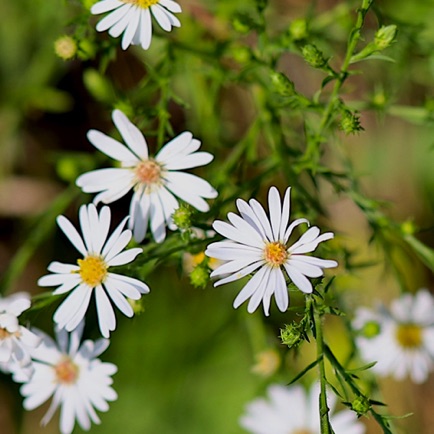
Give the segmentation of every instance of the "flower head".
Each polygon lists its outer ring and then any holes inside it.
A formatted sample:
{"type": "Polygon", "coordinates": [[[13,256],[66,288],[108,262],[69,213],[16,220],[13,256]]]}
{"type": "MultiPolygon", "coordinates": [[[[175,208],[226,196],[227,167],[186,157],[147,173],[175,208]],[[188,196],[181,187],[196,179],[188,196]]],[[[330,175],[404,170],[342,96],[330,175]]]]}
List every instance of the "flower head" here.
{"type": "Polygon", "coordinates": [[[110,363],[103,363],[98,357],[109,346],[109,341],[105,339],[95,341],[87,340],[80,344],[83,327],[83,322],[71,333],[67,333],[64,329],[56,329],[57,343],[40,330],[36,331],[42,339],[41,345],[32,352],[35,372],[29,381],[22,385],[20,390],[24,398],[23,406],[27,410],[33,410],[52,397],[51,405],[41,422],[43,426],[48,423],[59,406],[61,410],[60,415],[60,430],[62,434],[69,434],[73,431],[75,419],[83,429],[88,430],[93,422],[99,424],[100,420],[95,410],[107,411],[109,407],[107,401],[113,401],[117,399],[117,393],[111,388],[112,380],[111,376],[117,371],[117,367],[110,363]]]}
{"type": "Polygon", "coordinates": [[[370,362],[378,361],[371,369],[381,376],[392,375],[396,380],[401,380],[408,376],[416,383],[423,383],[427,378],[429,373],[434,367],[434,297],[425,289],[421,289],[415,295],[405,294],[391,303],[390,309],[380,307],[375,310],[363,308],[358,309],[353,323],[354,329],[361,331],[357,341],[357,345],[363,359],[370,362]]]}
{"type": "Polygon", "coordinates": [[[19,324],[18,318],[22,312],[26,310],[30,307],[31,303],[29,294],[22,292],[16,293],[4,298],[0,298],[0,367],[5,372],[11,372],[15,375],[29,377],[32,372],[32,366],[31,362],[30,351],[40,343],[40,339],[25,327],[19,324]]]}
{"type": "Polygon", "coordinates": [[[175,230],[171,216],[179,206],[176,196],[202,212],[209,211],[209,206],[203,198],[215,198],[218,194],[209,183],[199,177],[180,171],[208,164],[214,157],[206,152],[196,152],[200,147],[200,141],[194,138],[190,132],[184,132],[165,145],[153,158],[149,156],[147,143],[141,132],[127,118],[120,110],[114,110],[112,118],[127,145],[126,146],[96,130],[89,131],[88,139],[98,149],[121,163],[121,167],[96,170],[81,175],[75,183],[87,193],[100,193],[95,197],[94,202],[110,203],[122,197],[133,189],[134,191],[130,207],[129,227],[133,230],[135,240],[140,243],[145,237],[149,221],[153,236],[158,243],[164,241],[166,234],[166,225],[175,230]]]}
{"type": "Polygon", "coordinates": [[[311,293],[313,289],[308,277],[318,277],[323,275],[323,269],[338,266],[335,260],[325,260],[304,254],[314,251],[320,242],[333,238],[333,233],[329,232],[320,235],[319,227],[311,227],[293,244],[288,246],[288,240],[295,227],[302,223],[310,224],[305,218],[298,219],[289,224],[290,208],[290,187],[286,190],[283,205],[276,187],[271,187],[268,194],[269,210],[269,217],[261,205],[253,198],[248,203],[241,199],[236,200],[241,217],[233,213],[228,214],[229,223],[216,220],[213,225],[214,229],[229,240],[211,243],[205,252],[207,256],[227,261],[213,272],[210,277],[228,275],[215,283],[216,286],[238,280],[258,270],[240,292],[234,302],[234,309],[250,298],[247,311],[253,313],[262,301],[265,314],[269,314],[271,295],[275,295],[277,306],[283,313],[288,308],[289,298],[283,269],[296,286],[304,293],[311,293]]]}
{"type": "MultiPolygon", "coordinates": [[[[319,400],[319,387],[314,386],[308,393],[300,386],[286,386],[275,384],[268,387],[267,391],[269,399],[258,398],[254,400],[247,405],[245,414],[240,419],[240,425],[249,432],[253,434],[316,434],[320,432],[320,421],[318,404],[319,400]]],[[[365,430],[364,425],[357,421],[356,414],[348,410],[342,410],[341,412],[331,415],[330,420],[333,429],[336,434],[363,434],[365,430]]],[[[332,410],[336,403],[334,395],[329,397],[328,405],[332,410]]]]}
{"type": "Polygon", "coordinates": [[[123,32],[122,45],[122,49],[126,50],[129,45],[141,45],[144,50],[148,49],[150,45],[152,36],[152,28],[151,13],[162,29],[169,32],[174,27],[180,27],[181,23],[173,13],[181,13],[181,8],[179,4],[172,0],[101,0],[92,6],[91,11],[92,14],[99,14],[112,11],[97,23],[96,30],[100,32],[109,30],[109,34],[113,37],[119,37],[123,32]]]}
{"type": "Polygon", "coordinates": [[[70,222],[63,216],[57,217],[57,223],[74,246],[84,258],[78,259],[76,265],[53,262],[49,264],[48,270],[53,273],[42,277],[37,281],[40,286],[59,286],[52,294],[56,295],[71,292],[54,313],[54,320],[61,328],[65,327],[69,331],[74,330],[82,320],[87,310],[92,293],[95,293],[97,313],[100,330],[104,337],[109,337],[109,333],[116,328],[116,319],[110,300],[114,303],[123,314],[129,317],[133,316],[134,312],[126,297],[136,300],[150,291],[145,283],[133,278],[113,273],[108,271],[111,266],[123,265],[131,262],[142,252],[142,248],[134,248],[124,251],[132,236],[131,230],[124,230],[127,219],[126,217],[107,240],[110,224],[111,216],[109,207],[103,207],[99,214],[93,204],[80,206],[79,216],[83,239],[70,222]]]}

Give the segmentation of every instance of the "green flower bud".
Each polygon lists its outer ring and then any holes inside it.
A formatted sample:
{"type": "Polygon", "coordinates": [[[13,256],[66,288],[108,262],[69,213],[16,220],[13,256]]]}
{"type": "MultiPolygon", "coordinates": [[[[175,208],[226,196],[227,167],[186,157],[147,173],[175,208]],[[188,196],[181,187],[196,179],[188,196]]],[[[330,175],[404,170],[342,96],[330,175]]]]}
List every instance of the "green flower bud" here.
{"type": "Polygon", "coordinates": [[[309,45],[305,45],[302,49],[302,54],[307,63],[311,66],[315,68],[322,68],[326,66],[327,62],[327,61],[324,57],[322,52],[314,45],[312,44],[307,44],[309,45]]]}
{"type": "Polygon", "coordinates": [[[383,50],[387,48],[394,42],[395,42],[395,38],[397,33],[397,29],[396,25],[391,25],[387,26],[382,26],[376,33],[374,39],[374,43],[378,51],[379,50],[383,50]]]}
{"type": "Polygon", "coordinates": [[[289,33],[293,40],[297,41],[302,40],[307,38],[308,34],[307,27],[307,23],[305,19],[300,18],[293,21],[290,25],[289,29],[289,33]]]}
{"type": "Polygon", "coordinates": [[[342,118],[340,123],[340,127],[347,135],[352,134],[354,134],[364,130],[360,123],[360,120],[358,114],[350,112],[349,110],[345,110],[342,116],[342,118]]]}
{"type": "Polygon", "coordinates": [[[249,16],[244,14],[240,14],[233,19],[232,24],[235,30],[240,33],[245,34],[256,28],[257,28],[257,26],[253,19],[249,16]]]}
{"type": "Polygon", "coordinates": [[[302,342],[303,338],[302,333],[298,324],[294,323],[289,325],[285,325],[285,329],[280,329],[280,338],[283,344],[287,345],[290,348],[298,345],[302,342]]]}
{"type": "Polygon", "coordinates": [[[366,414],[370,409],[371,406],[368,399],[363,396],[359,396],[355,398],[351,404],[351,406],[352,410],[356,412],[359,416],[366,414]]]}
{"type": "Polygon", "coordinates": [[[191,217],[193,213],[191,207],[185,204],[181,204],[180,207],[175,210],[172,216],[174,224],[182,231],[184,231],[190,229],[192,225],[191,218],[191,217]]]}
{"type": "Polygon", "coordinates": [[[277,72],[271,72],[270,76],[274,89],[277,93],[283,96],[293,96],[295,93],[294,85],[292,81],[289,80],[285,74],[277,72]]]}
{"type": "Polygon", "coordinates": [[[56,39],[54,43],[54,50],[57,56],[64,60],[68,60],[73,58],[77,53],[77,44],[75,40],[71,37],[67,35],[65,35],[56,39]]]}
{"type": "Polygon", "coordinates": [[[209,281],[209,272],[208,267],[203,265],[204,264],[200,264],[194,268],[190,274],[190,281],[192,285],[196,288],[205,288],[209,281]]]}
{"type": "Polygon", "coordinates": [[[363,336],[370,339],[375,337],[380,333],[381,329],[380,324],[376,321],[372,320],[365,323],[361,332],[363,336]]]}
{"type": "Polygon", "coordinates": [[[401,224],[401,231],[403,234],[404,235],[414,235],[415,231],[416,233],[416,228],[413,222],[408,220],[401,224]]]}

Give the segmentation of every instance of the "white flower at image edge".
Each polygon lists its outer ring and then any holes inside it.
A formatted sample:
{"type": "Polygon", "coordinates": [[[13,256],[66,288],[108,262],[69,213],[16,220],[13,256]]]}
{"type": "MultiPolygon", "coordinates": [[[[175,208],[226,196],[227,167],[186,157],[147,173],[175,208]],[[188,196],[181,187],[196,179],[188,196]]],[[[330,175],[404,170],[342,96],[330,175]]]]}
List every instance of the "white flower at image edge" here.
{"type": "Polygon", "coordinates": [[[141,247],[123,251],[126,246],[132,238],[131,230],[124,230],[127,218],[123,220],[107,240],[111,218],[110,208],[104,206],[99,213],[93,204],[80,206],[79,217],[83,239],[68,219],[63,216],[57,217],[57,223],[76,249],[83,255],[83,259],[78,259],[76,265],[53,262],[49,264],[48,270],[53,273],[42,277],[37,281],[40,286],[58,286],[53,295],[71,292],[56,310],[53,319],[60,327],[70,331],[76,328],[86,313],[92,294],[95,293],[96,305],[100,331],[104,337],[109,337],[110,332],[116,328],[116,319],[110,299],[125,316],[132,317],[134,313],[132,308],[126,297],[135,300],[140,299],[141,295],[149,292],[149,287],[144,283],[136,279],[107,271],[110,267],[131,263],[142,251],[141,247]]]}
{"type": "MultiPolygon", "coordinates": [[[[288,386],[273,384],[267,388],[268,399],[260,398],[254,400],[247,405],[245,413],[240,419],[240,425],[251,434],[316,434],[321,433],[319,411],[319,388],[316,384],[307,392],[300,385],[288,386]]],[[[366,431],[364,425],[358,421],[355,413],[345,409],[335,414],[331,413],[330,422],[336,434],[362,434],[366,431]]],[[[335,407],[336,399],[334,395],[328,394],[328,405],[331,410],[335,407]]]]}
{"type": "Polygon", "coordinates": [[[113,37],[119,37],[123,32],[122,45],[122,49],[126,50],[129,45],[141,45],[144,50],[148,49],[150,45],[152,36],[152,24],[151,13],[162,29],[168,32],[174,27],[180,27],[181,23],[173,13],[181,13],[181,6],[176,2],[172,0],[102,0],[93,5],[91,9],[91,14],[99,14],[112,11],[97,23],[96,30],[100,32],[109,30],[109,34],[113,37]]]}
{"type": "Polygon", "coordinates": [[[113,202],[127,194],[130,190],[134,190],[130,208],[129,228],[133,230],[134,238],[138,243],[144,240],[149,222],[154,240],[160,243],[166,238],[166,225],[175,230],[171,215],[179,206],[176,196],[202,212],[208,212],[209,206],[203,198],[214,199],[218,194],[208,182],[192,174],[180,171],[205,165],[212,161],[213,156],[206,152],[195,152],[200,148],[201,142],[194,138],[190,132],[184,132],[163,146],[154,158],[149,156],[147,143],[142,133],[120,110],[114,110],[112,117],[115,125],[126,142],[127,146],[96,130],[89,131],[88,139],[97,149],[121,163],[121,168],[108,168],[91,171],[78,177],[75,183],[86,193],[99,193],[94,199],[94,203],[102,202],[107,204],[113,202]]]}
{"type": "Polygon", "coordinates": [[[69,434],[74,430],[75,419],[84,430],[89,430],[92,422],[99,424],[100,420],[94,409],[105,412],[109,409],[107,401],[113,401],[117,399],[117,393],[111,388],[112,380],[111,376],[117,372],[117,368],[114,364],[102,362],[97,357],[106,350],[109,344],[109,340],[103,339],[96,341],[86,340],[80,345],[83,326],[83,322],[71,334],[63,330],[56,329],[57,343],[42,331],[36,331],[42,339],[41,345],[33,351],[32,356],[34,360],[34,373],[30,380],[21,386],[20,391],[24,398],[23,405],[26,410],[32,410],[38,407],[52,397],[51,405],[40,423],[45,426],[50,420],[60,405],[60,430],[62,434],[69,434]]]}
{"type": "Polygon", "coordinates": [[[429,374],[434,368],[434,297],[425,289],[421,289],[415,294],[404,294],[398,299],[393,300],[389,309],[381,307],[375,310],[364,308],[357,309],[353,327],[361,332],[357,339],[357,345],[363,359],[369,362],[377,362],[371,369],[380,376],[392,376],[399,381],[409,376],[414,383],[421,383],[427,380],[429,374]]]}
{"type": "Polygon", "coordinates": [[[30,376],[32,372],[32,368],[30,352],[33,349],[40,343],[40,339],[33,333],[25,327],[19,324],[18,317],[31,306],[30,295],[23,292],[19,292],[6,297],[0,297],[0,369],[7,373],[11,372],[15,375],[23,375],[25,378],[30,376]]]}
{"type": "Polygon", "coordinates": [[[243,288],[234,301],[234,308],[238,308],[243,302],[250,298],[247,309],[249,313],[255,312],[262,300],[265,315],[269,315],[271,298],[274,293],[278,309],[283,312],[287,310],[289,303],[289,297],[283,269],[293,282],[303,293],[310,293],[314,290],[308,278],[315,278],[323,275],[323,269],[338,266],[335,260],[326,260],[311,256],[306,256],[305,253],[314,251],[319,243],[333,238],[333,233],[329,232],[320,235],[319,227],[310,227],[294,244],[287,246],[289,238],[296,226],[303,223],[310,224],[305,218],[298,219],[289,224],[290,208],[290,187],[286,190],[282,206],[279,193],[276,187],[271,187],[268,194],[269,217],[259,202],[252,198],[248,203],[241,199],[236,202],[241,217],[233,213],[228,214],[229,223],[218,221],[213,222],[214,230],[228,239],[210,244],[204,254],[227,262],[211,273],[211,277],[227,276],[213,284],[217,286],[240,279],[256,271],[254,275],[243,288]]]}

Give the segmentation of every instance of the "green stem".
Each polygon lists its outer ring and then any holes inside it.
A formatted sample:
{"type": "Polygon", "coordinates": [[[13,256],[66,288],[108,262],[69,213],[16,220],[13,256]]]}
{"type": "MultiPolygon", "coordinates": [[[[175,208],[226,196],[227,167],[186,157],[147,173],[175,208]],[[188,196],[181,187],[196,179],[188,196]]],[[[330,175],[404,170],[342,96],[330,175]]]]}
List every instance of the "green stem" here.
{"type": "Polygon", "coordinates": [[[321,434],[332,434],[329,418],[329,409],[327,403],[327,398],[326,383],[327,385],[324,358],[324,342],[321,315],[318,310],[313,297],[309,297],[307,300],[307,304],[313,305],[313,309],[315,333],[316,344],[320,383],[320,418],[321,434]]]}

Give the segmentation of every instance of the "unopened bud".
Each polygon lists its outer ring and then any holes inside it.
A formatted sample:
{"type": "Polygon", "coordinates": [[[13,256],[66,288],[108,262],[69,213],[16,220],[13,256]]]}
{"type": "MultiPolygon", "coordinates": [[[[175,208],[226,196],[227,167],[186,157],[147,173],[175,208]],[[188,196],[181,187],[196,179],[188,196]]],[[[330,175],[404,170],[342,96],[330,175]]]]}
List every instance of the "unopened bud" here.
{"type": "Polygon", "coordinates": [[[365,414],[370,410],[371,406],[368,399],[362,396],[358,396],[352,401],[351,406],[352,410],[354,411],[360,416],[365,414]]]}
{"type": "Polygon", "coordinates": [[[345,110],[342,116],[341,123],[340,121],[340,126],[341,130],[345,132],[347,135],[352,134],[359,133],[357,132],[363,131],[363,127],[361,126],[360,121],[358,114],[350,112],[349,110],[345,110]]]}
{"type": "Polygon", "coordinates": [[[191,208],[187,205],[185,204],[181,204],[180,207],[175,210],[172,216],[174,224],[182,231],[184,231],[190,229],[192,224],[191,220],[192,212],[191,208]]]}
{"type": "Polygon", "coordinates": [[[277,93],[283,96],[292,96],[295,94],[294,83],[288,79],[288,77],[282,73],[278,72],[271,72],[270,76],[274,89],[277,93]]]}
{"type": "Polygon", "coordinates": [[[192,285],[196,288],[205,288],[209,281],[209,272],[208,267],[202,264],[200,264],[194,268],[190,274],[190,281],[192,285]]]}
{"type": "Polygon", "coordinates": [[[307,23],[305,19],[296,19],[290,24],[289,31],[291,38],[296,41],[302,40],[307,38],[308,34],[307,27],[307,23]]]}
{"type": "Polygon", "coordinates": [[[390,25],[388,26],[384,26],[379,29],[376,33],[374,39],[374,44],[378,50],[383,50],[387,48],[394,42],[395,42],[395,38],[397,33],[397,29],[396,25],[390,25]]]}
{"type": "Polygon", "coordinates": [[[71,37],[67,35],[65,35],[58,38],[54,43],[54,50],[57,56],[64,60],[68,60],[73,58],[77,52],[77,44],[75,40],[71,37]]]}
{"type": "Polygon", "coordinates": [[[302,54],[304,58],[308,64],[315,68],[321,68],[327,65],[327,61],[324,57],[322,52],[314,45],[312,44],[307,44],[309,45],[305,45],[302,49],[302,54]]]}
{"type": "Polygon", "coordinates": [[[280,336],[282,343],[286,345],[290,348],[299,344],[300,344],[303,339],[301,330],[299,325],[295,323],[289,325],[285,325],[285,329],[280,329],[280,336]]]}
{"type": "Polygon", "coordinates": [[[375,337],[380,333],[381,329],[380,324],[376,321],[372,320],[365,323],[361,331],[362,335],[367,338],[370,339],[375,337]]]}

